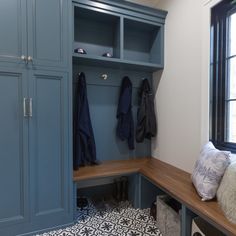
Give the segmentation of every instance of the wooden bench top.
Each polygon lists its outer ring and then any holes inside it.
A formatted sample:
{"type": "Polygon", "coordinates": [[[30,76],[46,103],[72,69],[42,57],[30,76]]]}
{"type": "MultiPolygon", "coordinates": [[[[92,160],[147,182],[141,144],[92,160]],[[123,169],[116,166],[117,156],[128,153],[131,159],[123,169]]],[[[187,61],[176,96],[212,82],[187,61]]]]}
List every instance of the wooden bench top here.
{"type": "Polygon", "coordinates": [[[134,173],[139,173],[145,176],[153,182],[157,186],[188,207],[188,208],[201,217],[214,225],[225,233],[229,235],[236,235],[236,225],[229,222],[223,213],[216,200],[204,202],[202,202],[191,182],[191,175],[188,173],[175,167],[156,159],[152,158],[145,158],[141,159],[137,159],[122,161],[109,161],[97,166],[85,167],[80,168],[79,170],[74,172],[74,181],[78,181],[96,178],[101,177],[106,177],[118,175],[122,175],[134,173]]]}
{"type": "Polygon", "coordinates": [[[139,172],[141,167],[145,166],[143,165],[151,158],[143,158],[139,159],[126,160],[112,161],[108,161],[103,163],[99,165],[82,167],[77,171],[74,171],[73,181],[77,181],[86,180],[103,177],[108,177],[113,176],[130,174],[139,172]]]}

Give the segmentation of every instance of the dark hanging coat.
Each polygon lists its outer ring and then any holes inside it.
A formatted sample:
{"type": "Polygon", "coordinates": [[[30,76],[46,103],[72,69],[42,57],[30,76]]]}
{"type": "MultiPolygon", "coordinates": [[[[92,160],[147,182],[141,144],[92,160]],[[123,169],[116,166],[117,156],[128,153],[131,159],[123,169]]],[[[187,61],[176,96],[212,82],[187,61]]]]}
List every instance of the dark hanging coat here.
{"type": "Polygon", "coordinates": [[[117,126],[117,135],[122,141],[127,140],[128,142],[129,149],[133,150],[134,148],[134,124],[132,112],[132,84],[129,78],[127,76],[123,78],[120,93],[119,102],[117,112],[118,125],[117,126]]]}
{"type": "Polygon", "coordinates": [[[139,142],[143,142],[145,138],[150,139],[152,138],[150,137],[155,137],[157,133],[157,129],[156,118],[154,108],[154,100],[152,92],[149,84],[148,79],[144,79],[141,86],[141,90],[140,93],[141,97],[140,102],[140,106],[138,110],[137,117],[136,137],[136,141],[139,142]]]}
{"type": "Polygon", "coordinates": [[[96,164],[96,149],[93,131],[91,122],[88,102],[87,97],[86,79],[84,73],[80,73],[77,86],[74,103],[74,160],[74,169],[78,169],[79,166],[87,165],[96,164]]]}

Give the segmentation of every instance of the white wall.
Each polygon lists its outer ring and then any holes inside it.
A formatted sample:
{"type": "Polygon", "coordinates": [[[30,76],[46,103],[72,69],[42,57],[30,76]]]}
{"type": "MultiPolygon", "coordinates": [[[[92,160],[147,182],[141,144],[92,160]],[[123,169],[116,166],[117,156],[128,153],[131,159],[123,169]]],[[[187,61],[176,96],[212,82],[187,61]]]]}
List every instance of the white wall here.
{"type": "Polygon", "coordinates": [[[169,0],[138,0],[133,2],[139,3],[166,10],[168,11],[165,29],[165,67],[163,72],[158,72],[154,74],[154,82],[159,82],[155,98],[158,120],[158,137],[152,143],[152,155],[157,158],[189,172],[191,172],[195,162],[198,157],[201,146],[209,140],[209,63],[210,41],[210,9],[221,0],[181,0],[177,1],[169,0]]]}
{"type": "Polygon", "coordinates": [[[202,27],[201,22],[201,1],[191,0],[183,0],[179,1],[167,0],[160,0],[158,6],[160,8],[168,11],[165,34],[165,69],[160,77],[158,72],[154,75],[156,80],[160,78],[160,82],[155,96],[158,118],[158,138],[153,141],[152,155],[164,161],[187,171],[191,172],[199,152],[201,140],[201,73],[201,44],[202,38],[201,31],[202,27]]]}

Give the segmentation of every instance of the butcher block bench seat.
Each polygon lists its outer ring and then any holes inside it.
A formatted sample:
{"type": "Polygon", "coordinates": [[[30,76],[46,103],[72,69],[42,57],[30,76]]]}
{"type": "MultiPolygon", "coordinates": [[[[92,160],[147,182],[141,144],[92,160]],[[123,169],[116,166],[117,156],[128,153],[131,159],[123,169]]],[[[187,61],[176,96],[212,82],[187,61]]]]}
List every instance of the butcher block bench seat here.
{"type": "MultiPolygon", "coordinates": [[[[201,200],[192,184],[190,174],[173,166],[154,158],[140,158],[142,159],[137,159],[117,161],[108,161],[96,166],[82,167],[78,171],[74,171],[74,180],[75,182],[92,179],[96,178],[130,174],[135,173],[139,173],[148,179],[159,188],[180,202],[186,211],[182,213],[182,220],[187,221],[192,217],[188,217],[188,215],[195,214],[201,217],[213,225],[227,235],[236,235],[236,225],[228,221],[226,217],[225,217],[216,200],[204,202],[201,200]]],[[[182,227],[190,227],[187,222],[182,223],[182,227]]],[[[189,235],[188,231],[182,230],[182,235],[189,235]]]]}
{"type": "Polygon", "coordinates": [[[89,166],[79,168],[79,170],[75,171],[74,172],[73,180],[76,181],[86,180],[103,177],[108,177],[120,175],[125,175],[134,173],[138,173],[140,170],[144,165],[150,158],[139,158],[141,159],[124,160],[112,161],[108,161],[103,163],[99,165],[89,166]]]}

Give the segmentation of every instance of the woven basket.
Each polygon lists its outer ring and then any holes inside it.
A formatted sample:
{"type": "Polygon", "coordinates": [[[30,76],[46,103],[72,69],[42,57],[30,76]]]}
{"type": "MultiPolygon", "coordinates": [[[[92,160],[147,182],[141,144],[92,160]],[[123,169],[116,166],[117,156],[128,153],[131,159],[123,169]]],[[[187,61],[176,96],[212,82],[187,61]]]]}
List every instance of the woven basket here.
{"type": "Polygon", "coordinates": [[[170,199],[170,197],[166,195],[160,195],[162,196],[157,196],[157,203],[156,201],[157,209],[157,223],[160,230],[163,236],[179,236],[180,234],[180,216],[178,212],[177,212],[170,206],[165,202],[168,202],[170,199]]]}

